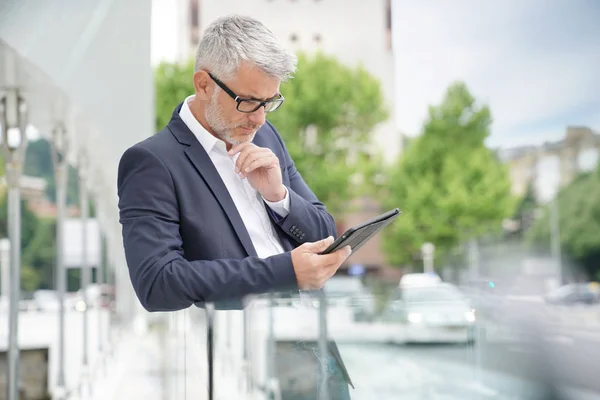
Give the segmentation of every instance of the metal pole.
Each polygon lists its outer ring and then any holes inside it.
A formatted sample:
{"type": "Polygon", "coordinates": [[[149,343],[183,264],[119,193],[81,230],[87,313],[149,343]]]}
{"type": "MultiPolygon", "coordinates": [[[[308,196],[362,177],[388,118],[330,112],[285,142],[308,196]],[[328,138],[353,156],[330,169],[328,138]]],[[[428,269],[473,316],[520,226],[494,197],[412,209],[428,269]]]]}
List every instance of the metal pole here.
{"type": "Polygon", "coordinates": [[[88,194],[86,185],[87,171],[87,161],[85,153],[80,153],[79,172],[79,188],[81,213],[82,237],[82,247],[81,252],[82,256],[81,265],[81,286],[82,298],[84,305],[83,318],[83,345],[82,362],[85,375],[87,370],[89,361],[88,351],[89,343],[88,326],[89,306],[88,291],[91,281],[91,269],[88,258],[88,231],[87,227],[89,211],[89,205],[88,194]]]}
{"type": "Polygon", "coordinates": [[[64,303],[66,288],[66,270],[64,264],[64,226],[66,206],[66,189],[68,177],[67,172],[67,163],[66,156],[68,146],[65,127],[60,123],[54,130],[52,144],[53,149],[52,153],[55,172],[56,188],[57,215],[56,222],[56,286],[58,294],[59,306],[59,336],[57,356],[58,360],[58,365],[56,389],[58,399],[66,396],[65,389],[65,310],[64,303]]]}
{"type": "MultiPolygon", "coordinates": [[[[105,246],[104,231],[103,227],[99,225],[100,241],[100,257],[99,262],[97,268],[96,281],[101,290],[102,295],[102,288],[104,284],[104,265],[105,260],[104,249],[105,246]]],[[[98,349],[99,353],[103,353],[103,333],[102,324],[103,326],[102,309],[99,304],[98,311],[98,349]]],[[[99,222],[100,218],[100,213],[101,213],[97,198],[95,200],[95,205],[96,217],[99,222]]]]}
{"type": "Polygon", "coordinates": [[[558,194],[555,194],[554,198],[551,201],[549,206],[550,212],[550,228],[551,246],[552,256],[555,261],[555,267],[559,282],[559,285],[563,283],[562,262],[562,257],[560,241],[560,230],[559,217],[558,202],[557,198],[558,194]]]}
{"type": "Polygon", "coordinates": [[[244,389],[248,392],[252,391],[253,385],[252,377],[251,360],[251,353],[252,345],[250,324],[252,320],[251,306],[250,302],[247,303],[243,311],[243,334],[244,338],[243,347],[243,357],[244,379],[245,386],[244,389]]]}
{"type": "MultiPolygon", "coordinates": [[[[19,385],[19,356],[18,333],[18,322],[20,294],[20,264],[21,238],[20,215],[21,211],[20,206],[20,189],[18,184],[9,184],[8,203],[8,220],[9,228],[8,232],[11,243],[10,252],[10,291],[9,289],[10,301],[9,334],[9,376],[11,376],[9,393],[7,397],[10,399],[18,399],[19,385]]],[[[6,170],[6,174],[16,174],[16,170],[10,171],[6,170]]]]}
{"type": "Polygon", "coordinates": [[[7,380],[7,400],[17,400],[19,396],[19,360],[18,325],[21,275],[20,271],[21,265],[21,238],[20,179],[27,143],[26,131],[27,123],[27,107],[17,88],[8,88],[0,101],[0,117],[2,121],[2,129],[3,139],[2,146],[4,154],[6,167],[6,177],[8,189],[8,231],[10,243],[9,302],[9,329],[8,342],[9,346],[7,380]]]}
{"type": "Polygon", "coordinates": [[[321,372],[321,379],[318,394],[319,395],[318,400],[329,400],[328,379],[329,354],[328,349],[327,315],[327,299],[325,294],[321,291],[319,291],[319,328],[318,351],[319,355],[321,372]]]}
{"type": "Polygon", "coordinates": [[[214,400],[214,306],[210,303],[206,303],[207,327],[207,352],[208,374],[208,400],[214,400]]]}
{"type": "Polygon", "coordinates": [[[0,241],[0,276],[1,284],[0,295],[9,297],[10,287],[10,240],[7,238],[2,238],[0,241]]]}
{"type": "Polygon", "coordinates": [[[421,250],[423,259],[424,267],[424,273],[430,273],[434,272],[434,265],[433,265],[435,246],[431,243],[427,242],[422,245],[421,250]]]}
{"type": "Polygon", "coordinates": [[[274,308],[276,305],[276,296],[272,293],[267,294],[268,320],[268,332],[267,355],[268,358],[267,363],[267,399],[272,400],[281,400],[281,390],[278,382],[276,370],[277,370],[276,361],[276,344],[274,322],[274,308]]]}
{"type": "Polygon", "coordinates": [[[472,280],[478,279],[480,274],[480,264],[478,244],[476,239],[471,239],[468,243],[468,254],[470,275],[472,280]]]}
{"type": "MultiPolygon", "coordinates": [[[[482,383],[482,360],[483,356],[482,353],[484,346],[483,341],[485,337],[484,326],[479,316],[479,312],[481,305],[481,296],[477,296],[474,306],[476,311],[475,332],[476,336],[473,348],[475,355],[475,360],[474,364],[475,372],[475,378],[476,382],[482,383]]],[[[471,280],[474,281],[478,280],[480,276],[480,257],[477,239],[473,238],[468,243],[468,256],[470,276],[471,280]]]]}

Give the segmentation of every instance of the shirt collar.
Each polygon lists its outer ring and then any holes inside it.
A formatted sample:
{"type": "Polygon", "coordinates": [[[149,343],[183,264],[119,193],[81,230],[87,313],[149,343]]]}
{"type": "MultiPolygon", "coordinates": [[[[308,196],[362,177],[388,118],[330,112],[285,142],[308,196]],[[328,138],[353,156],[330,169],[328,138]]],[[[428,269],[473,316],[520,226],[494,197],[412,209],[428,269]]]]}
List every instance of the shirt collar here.
{"type": "Polygon", "coordinates": [[[225,142],[215,137],[204,128],[193,115],[187,103],[194,99],[195,95],[192,95],[187,97],[184,101],[180,111],[179,116],[194,135],[208,154],[213,150],[226,153],[226,147],[225,142]]]}

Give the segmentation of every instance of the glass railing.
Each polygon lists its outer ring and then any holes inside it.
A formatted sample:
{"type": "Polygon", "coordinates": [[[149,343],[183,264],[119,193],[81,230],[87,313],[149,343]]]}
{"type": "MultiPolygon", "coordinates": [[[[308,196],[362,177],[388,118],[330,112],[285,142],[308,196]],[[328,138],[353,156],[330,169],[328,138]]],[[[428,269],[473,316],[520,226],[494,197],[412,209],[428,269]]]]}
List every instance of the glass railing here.
{"type": "Polygon", "coordinates": [[[568,293],[582,293],[593,285],[585,284],[575,291],[566,287],[554,294],[526,293],[522,279],[513,279],[509,290],[507,284],[489,279],[466,279],[461,282],[404,280],[406,284],[370,277],[334,276],[322,291],[307,299],[295,292],[256,296],[244,310],[212,311],[194,307],[182,312],[167,314],[168,322],[164,345],[168,398],[189,399],[279,399],[283,400],[390,399],[509,399],[600,398],[600,386],[595,374],[600,368],[600,307],[597,297],[581,296],[581,302],[568,293]],[[212,398],[209,392],[211,376],[212,371],[212,398]]]}

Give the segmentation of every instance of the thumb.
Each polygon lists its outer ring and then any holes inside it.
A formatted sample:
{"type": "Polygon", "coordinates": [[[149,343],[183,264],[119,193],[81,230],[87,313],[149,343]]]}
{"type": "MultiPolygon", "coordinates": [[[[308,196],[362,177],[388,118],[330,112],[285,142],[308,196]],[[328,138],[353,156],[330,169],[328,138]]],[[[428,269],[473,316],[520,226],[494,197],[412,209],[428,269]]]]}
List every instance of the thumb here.
{"type": "Polygon", "coordinates": [[[324,251],[329,246],[334,242],[334,240],[332,236],[330,236],[317,242],[307,243],[309,245],[307,246],[309,250],[316,253],[324,251]]]}

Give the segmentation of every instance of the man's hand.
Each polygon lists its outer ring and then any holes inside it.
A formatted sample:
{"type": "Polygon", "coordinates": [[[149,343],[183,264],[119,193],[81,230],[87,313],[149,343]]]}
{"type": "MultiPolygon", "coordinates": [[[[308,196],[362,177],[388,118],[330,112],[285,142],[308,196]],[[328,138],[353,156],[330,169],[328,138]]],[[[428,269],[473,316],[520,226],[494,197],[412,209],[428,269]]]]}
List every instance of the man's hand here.
{"type": "Polygon", "coordinates": [[[236,172],[243,178],[247,178],[250,185],[262,195],[267,201],[276,202],[284,199],[288,191],[282,183],[282,176],[278,157],[270,149],[259,147],[250,142],[246,142],[233,146],[227,153],[232,156],[239,153],[236,163],[236,172]]]}
{"type": "Polygon", "coordinates": [[[322,288],[328,279],[333,276],[340,266],[351,254],[351,248],[347,246],[330,254],[320,255],[319,253],[325,250],[334,241],[331,236],[318,242],[306,243],[298,247],[291,252],[292,261],[298,285],[301,290],[313,290],[322,288]]]}

